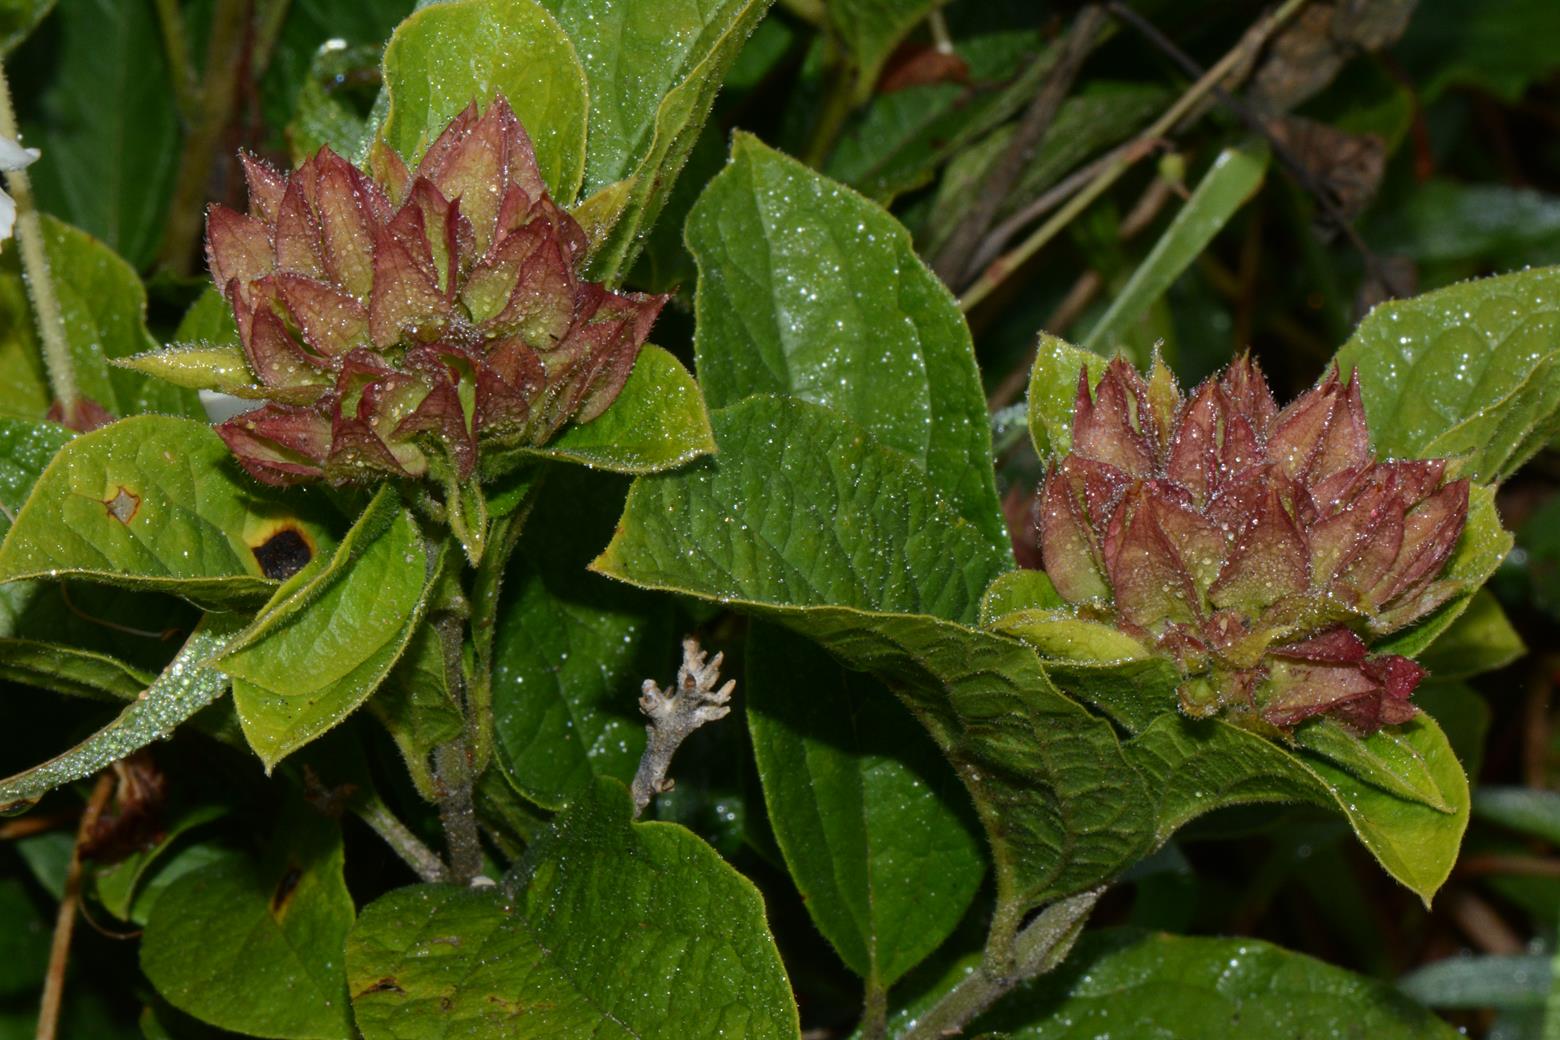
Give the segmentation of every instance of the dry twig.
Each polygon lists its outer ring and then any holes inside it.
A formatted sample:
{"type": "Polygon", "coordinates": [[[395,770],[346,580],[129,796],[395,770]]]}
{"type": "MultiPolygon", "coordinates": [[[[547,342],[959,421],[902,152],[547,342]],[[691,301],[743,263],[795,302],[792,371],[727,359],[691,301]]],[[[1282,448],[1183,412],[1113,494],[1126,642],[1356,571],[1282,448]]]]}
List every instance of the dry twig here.
{"type": "Polygon", "coordinates": [[[697,639],[690,637],[683,641],[683,660],[674,689],[663,691],[652,678],[644,681],[640,709],[651,720],[646,727],[648,742],[632,784],[632,792],[638,817],[655,795],[672,789],[673,783],[667,775],[674,754],[683,741],[703,724],[725,717],[730,711],[729,701],[735,686],[734,679],[717,688],[723,652],[708,660],[697,639]]]}

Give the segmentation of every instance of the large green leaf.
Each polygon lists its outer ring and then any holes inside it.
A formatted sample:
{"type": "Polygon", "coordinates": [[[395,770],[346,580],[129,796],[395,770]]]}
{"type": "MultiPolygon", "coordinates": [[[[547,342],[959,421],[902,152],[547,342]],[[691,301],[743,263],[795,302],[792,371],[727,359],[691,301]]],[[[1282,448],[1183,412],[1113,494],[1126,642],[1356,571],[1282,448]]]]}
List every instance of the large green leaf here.
{"type": "Polygon", "coordinates": [[[631,803],[622,785],[602,778],[527,851],[528,873],[515,892],[419,885],[394,891],[366,907],[347,944],[347,967],[357,1024],[366,1040],[430,1040],[460,1036],[512,1040],[589,1036],[601,1040],[796,1039],[800,1032],[788,982],[767,928],[760,894],[701,840],[675,824],[631,822],[631,803]]]}
{"type": "Polygon", "coordinates": [[[56,787],[92,775],[141,748],[170,736],[176,726],[219,698],[229,685],[225,676],[203,663],[235,633],[241,620],[233,615],[209,614],[162,674],[111,723],[73,748],[29,770],[0,781],[0,810],[34,801],[56,787]]]}
{"type": "Polygon", "coordinates": [[[1143,317],[1261,186],[1270,157],[1265,147],[1226,148],[1218,156],[1164,232],[1080,343],[1084,349],[1116,348],[1126,331],[1143,317]]]}
{"type": "Polygon", "coordinates": [[[1006,567],[1005,553],[940,497],[911,458],[877,443],[865,430],[827,409],[792,398],[754,397],[712,415],[719,453],[673,473],[640,479],[631,491],[624,521],[598,564],[610,574],[631,574],[635,583],[679,589],[697,577],[699,594],[791,606],[839,605],[874,611],[922,614],[973,622],[984,587],[1006,567]]]}
{"type": "Polygon", "coordinates": [[[1146,801],[1108,723],[1056,692],[1032,651],[1014,641],[941,619],[974,620],[980,590],[1003,565],[1000,554],[928,489],[914,461],[872,442],[859,428],[825,409],[792,399],[753,398],[713,415],[720,454],[676,473],[640,479],[631,492],[618,532],[593,568],[637,584],[733,603],[775,618],[824,644],[850,667],[876,674],[901,696],[930,731],[972,792],[994,850],[1001,896],[1017,908],[1080,891],[1111,875],[1145,849],[1152,826],[1146,801]]]}
{"type": "Polygon", "coordinates": [[[1095,1040],[1106,1036],[1163,1040],[1392,1040],[1451,1040],[1460,1034],[1412,1000],[1384,984],[1255,939],[1209,938],[1108,930],[1085,936],[1061,968],[1012,994],[976,1024],[1016,1040],[1095,1040]]]}
{"type": "Polygon", "coordinates": [[[301,496],[278,494],[253,482],[238,469],[221,439],[204,423],[165,416],[137,416],[71,439],[42,474],[0,549],[0,581],[75,576],[89,581],[172,592],[198,603],[220,606],[252,602],[267,595],[278,583],[266,573],[290,573],[296,563],[331,547],[332,538],[301,496]]]}
{"type": "Polygon", "coordinates": [[[963,917],[985,871],[979,840],[960,809],[966,798],[952,772],[922,730],[880,683],[861,673],[844,671],[820,650],[784,628],[752,628],[747,642],[745,691],[755,759],[775,836],[811,917],[851,969],[867,980],[869,989],[883,991],[943,941],[963,917]]]}
{"type": "Polygon", "coordinates": [[[1334,359],[1344,372],[1357,371],[1377,454],[1384,456],[1419,457],[1453,456],[1461,458],[1463,472],[1474,479],[1497,482],[1505,478],[1560,431],[1560,268],[1548,267],[1459,284],[1407,300],[1379,305],[1368,315],[1334,359]]]}
{"type": "MultiPolygon", "coordinates": [[[[138,269],[151,261],[160,240],[180,153],[178,121],[154,5],[106,0],[79,0],[58,6],[48,32],[34,37],[6,62],[21,107],[24,138],[44,155],[29,171],[42,209],[96,236],[138,269]]],[[[75,272],[57,267],[56,284],[68,284],[75,272]]]]}
{"type": "Polygon", "coordinates": [[[234,702],[246,739],[270,771],[278,761],[341,722],[378,687],[403,652],[422,619],[432,571],[419,527],[392,487],[383,487],[328,561],[300,572],[277,592],[251,625],[214,663],[234,681],[234,702]]]}
{"type": "Polygon", "coordinates": [[[343,946],[354,917],[353,902],[342,875],[343,858],[339,827],[306,804],[294,804],[282,815],[263,860],[230,856],[180,876],[154,903],[141,946],[141,967],[161,995],[176,1007],[208,1023],[248,1035],[296,1040],[348,1040],[354,1035],[343,967],[343,946]]]}
{"type": "Polygon", "coordinates": [[[143,353],[158,346],[145,327],[146,292],[134,270],[105,244],[83,231],[47,216],[43,221],[44,235],[66,337],[72,353],[75,380],[80,392],[115,414],[123,416],[155,412],[205,418],[196,393],[135,371],[111,365],[109,361],[143,353]]]}
{"type": "Polygon", "coordinates": [[[594,276],[607,279],[626,272],[665,203],[705,121],[725,73],[769,5],[769,0],[681,0],[658,4],[615,3],[610,0],[542,0],[573,39],[589,81],[590,111],[584,187],[588,193],[631,178],[627,201],[607,239],[593,257],[594,276]]]}
{"type": "Polygon", "coordinates": [[[626,482],[570,467],[551,473],[507,572],[497,619],[493,656],[493,705],[498,759],[508,779],[530,800],[555,809],[588,787],[592,777],[606,775],[627,783],[632,779],[645,743],[644,720],[636,704],[642,681],[674,674],[677,662],[676,612],[660,599],[584,571],[591,558],[609,538],[622,504],[626,482]]]}
{"type": "Polygon", "coordinates": [[[918,259],[905,229],[881,208],[745,134],[736,136],[731,163],[709,185],[689,216],[686,239],[698,263],[696,347],[700,380],[713,407],[725,407],[753,394],[787,394],[829,407],[861,424],[878,442],[910,455],[925,471],[930,483],[992,546],[1009,553],[992,473],[989,424],[968,330],[950,292],[918,259]]]}
{"type": "Polygon", "coordinates": [[[385,50],[383,73],[389,104],[381,135],[408,160],[419,158],[452,118],[474,101],[484,109],[496,93],[503,93],[532,139],[539,167],[552,195],[565,205],[575,200],[584,176],[587,115],[587,81],[570,39],[550,13],[534,0],[450,0],[417,10],[397,27],[385,50]]]}
{"type": "Polygon", "coordinates": [[[1469,817],[1469,797],[1466,776],[1436,721],[1423,714],[1381,739],[1398,743],[1421,762],[1445,810],[1400,797],[1311,753],[1296,755],[1260,736],[1220,720],[1194,721],[1169,713],[1126,744],[1127,758],[1144,774],[1147,790],[1153,792],[1160,841],[1190,819],[1210,810],[1231,805],[1305,800],[1343,813],[1360,840],[1388,873],[1428,902],[1451,873],[1469,817]]]}
{"type": "Polygon", "coordinates": [[[527,453],[582,464],[619,473],[642,474],[676,467],[715,449],[700,388],[679,361],[667,351],[653,345],[645,345],[624,388],[604,413],[586,424],[572,424],[544,447],[527,453]]]}

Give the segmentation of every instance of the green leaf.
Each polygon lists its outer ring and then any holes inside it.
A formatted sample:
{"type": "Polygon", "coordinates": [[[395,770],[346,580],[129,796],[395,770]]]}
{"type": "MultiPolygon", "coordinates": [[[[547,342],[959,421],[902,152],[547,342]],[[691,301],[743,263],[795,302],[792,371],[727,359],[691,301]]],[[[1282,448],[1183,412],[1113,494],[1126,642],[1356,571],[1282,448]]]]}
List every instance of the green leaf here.
{"type": "Polygon", "coordinates": [[[1304,800],[1342,813],[1359,839],[1388,873],[1428,903],[1454,866],[1469,816],[1468,782],[1448,741],[1434,720],[1423,714],[1395,730],[1394,737],[1422,760],[1448,812],[1401,798],[1315,756],[1297,756],[1260,736],[1220,720],[1195,721],[1167,713],[1125,745],[1128,758],[1144,775],[1146,788],[1154,794],[1161,842],[1186,822],[1212,809],[1233,805],[1304,800]]]}
{"type": "Polygon", "coordinates": [[[1451,86],[1464,85],[1492,93],[1506,102],[1517,102],[1531,82],[1547,77],[1553,70],[1552,54],[1543,43],[1560,35],[1560,10],[1546,0],[1512,0],[1493,6],[1474,0],[1442,0],[1412,17],[1403,38],[1393,49],[1393,56],[1404,62],[1422,104],[1427,106],[1451,86]]]}
{"type": "Polygon", "coordinates": [[[175,727],[220,697],[228,685],[226,677],[203,663],[239,628],[242,619],[230,615],[210,614],[204,619],[161,675],[111,723],[71,749],[25,772],[0,780],[0,812],[35,801],[53,788],[94,774],[139,749],[171,735],[175,727]]]}
{"type": "Polygon", "coordinates": [[[295,166],[300,165],[322,147],[329,147],[341,156],[356,156],[370,143],[367,121],[340,92],[343,86],[358,82],[380,65],[382,47],[379,42],[349,45],[337,35],[320,45],[310,60],[307,72],[298,87],[295,114],[285,127],[289,150],[295,166]]]}
{"type": "Polygon", "coordinates": [[[302,498],[257,485],[238,470],[222,440],[205,423],[164,416],[137,416],[79,436],[64,446],[42,474],[0,549],[0,581],[73,576],[95,582],[176,593],[198,604],[220,607],[253,602],[274,590],[277,582],[265,573],[279,564],[274,552],[279,536],[293,548],[284,562],[299,562],[298,554],[328,551],[334,540],[302,498]]]}
{"type": "Polygon", "coordinates": [[[533,141],[538,166],[551,193],[563,205],[571,204],[580,190],[584,174],[587,118],[587,80],[568,35],[542,5],[532,0],[450,0],[418,9],[398,26],[386,47],[382,74],[390,103],[381,134],[407,161],[415,161],[453,118],[474,101],[484,110],[497,93],[503,93],[533,141]]]}
{"type": "Polygon", "coordinates": [[[0,678],[64,694],[99,699],[106,697],[113,700],[125,701],[133,699],[151,683],[152,677],[110,655],[77,647],[31,639],[0,637],[0,678]]]}
{"type": "Polygon", "coordinates": [[[1513,536],[1502,527],[1496,504],[1496,493],[1493,487],[1476,484],[1470,486],[1468,516],[1462,535],[1439,580],[1455,582],[1464,591],[1412,626],[1375,643],[1372,649],[1379,653],[1394,653],[1416,658],[1454,624],[1473,601],[1476,593],[1493,574],[1513,545],[1513,536]]]}
{"type": "Polygon", "coordinates": [[[174,342],[184,344],[203,344],[209,346],[240,346],[240,340],[230,303],[225,296],[213,286],[207,286],[190,306],[181,319],[174,334],[174,342]]]}
{"type": "Polygon", "coordinates": [[[711,182],[689,216],[686,239],[698,263],[696,347],[700,380],[713,407],[725,407],[753,394],[785,394],[826,406],[861,424],[879,443],[906,453],[925,471],[929,482],[1005,559],[1011,554],[992,475],[989,421],[968,330],[951,294],[916,255],[906,230],[881,208],[745,134],[736,135],[731,163],[711,182]]]}
{"type": "Polygon", "coordinates": [[[1290,1040],[1453,1040],[1459,1033],[1409,998],[1382,983],[1255,939],[1191,937],[1117,930],[1087,934],[1061,968],[1016,991],[975,1027],[1001,1031],[1014,1040],[1082,1040],[1105,1037],[1152,1037],[1168,1040],[1271,1040],[1280,1036],[1290,1040]]]}
{"type": "Polygon", "coordinates": [[[903,38],[938,6],[937,0],[831,0],[825,8],[833,34],[850,54],[854,64],[855,80],[854,100],[859,104],[871,95],[886,61],[903,38]]]}
{"type": "MultiPolygon", "coordinates": [[[[317,57],[323,48],[339,42],[339,49],[351,51],[369,45],[376,53],[367,68],[377,73],[380,51],[398,23],[417,7],[415,0],[378,0],[366,4],[358,0],[290,0],[261,87],[262,125],[271,128],[291,128],[317,57]]],[[[359,91],[377,89],[377,74],[369,83],[356,85],[359,91]]],[[[353,90],[353,82],[333,85],[341,92],[353,90]]]]}
{"type": "Polygon", "coordinates": [[[55,0],[0,0],[0,58],[4,57],[20,44],[55,6],[55,0]]]}
{"type": "Polygon", "coordinates": [[[760,894],[701,840],[675,824],[631,822],[631,803],[623,786],[603,778],[527,851],[528,871],[515,892],[426,885],[399,889],[367,906],[347,943],[347,968],[358,1028],[367,1040],[418,1040],[462,1036],[523,1040],[586,1036],[604,1040],[693,1040],[728,1037],[797,1039],[800,1030],[788,980],[767,929],[760,894]]]}
{"type": "Polygon", "coordinates": [[[590,129],[586,158],[586,190],[593,192],[615,182],[632,178],[629,199],[605,242],[592,253],[591,276],[611,282],[628,271],[667,200],[707,118],[721,83],[747,38],[767,10],[771,0],[695,0],[687,3],[650,5],[593,0],[544,0],[576,43],[590,84],[590,129]]]}
{"type": "Polygon", "coordinates": [[[443,644],[436,629],[430,623],[417,626],[410,642],[386,680],[367,702],[367,708],[386,728],[402,755],[411,778],[419,793],[429,802],[438,801],[438,793],[429,765],[429,757],[436,748],[460,735],[464,726],[464,717],[449,686],[443,644]]]}
{"type": "Polygon", "coordinates": [[[1146,658],[1149,652],[1140,642],[1111,625],[1079,617],[1072,607],[1052,609],[1028,609],[1009,612],[987,623],[992,630],[1015,637],[1035,649],[1043,658],[1064,661],[1071,660],[1088,664],[1121,662],[1146,658]]]}
{"type": "Polygon", "coordinates": [[[979,593],[1004,563],[982,538],[925,488],[915,463],[875,444],[854,426],[825,409],[794,400],[755,398],[713,414],[720,454],[685,470],[636,481],[616,535],[592,568],[636,584],[732,603],[776,619],[822,643],[850,667],[875,674],[906,701],[956,767],[973,796],[994,849],[1002,898],[1028,906],[1084,890],[1114,873],[1144,849],[1152,824],[1134,772],[1126,765],[1111,726],[1055,691],[1032,651],[1011,640],[940,619],[974,619],[979,593]]]}
{"type": "Polygon", "coordinates": [[[1445,628],[1418,657],[1418,662],[1427,668],[1436,680],[1455,680],[1502,668],[1520,658],[1527,649],[1493,594],[1482,588],[1469,601],[1466,610],[1445,628]]]}
{"type": "Polygon", "coordinates": [[[719,454],[678,471],[639,480],[631,491],[623,523],[595,567],[614,575],[632,574],[636,584],[682,589],[696,575],[701,595],[789,606],[839,605],[874,611],[925,614],[968,622],[976,618],[981,591],[1006,567],[1005,554],[938,496],[911,458],[881,446],[862,429],[829,410],[791,398],[754,397],[712,415],[719,454]]]}
{"type": "Polygon", "coordinates": [[[228,810],[223,805],[207,804],[184,811],[164,830],[161,837],[150,847],[137,848],[126,858],[99,868],[92,876],[92,883],[98,902],[119,920],[130,920],[133,905],[144,881],[183,837],[191,831],[225,815],[228,810]]]}
{"type": "Polygon", "coordinates": [[[0,414],[30,419],[42,419],[49,407],[52,397],[43,366],[41,349],[36,335],[31,308],[15,257],[15,248],[0,252],[0,414]]]}
{"type": "Polygon", "coordinates": [[[665,601],[585,571],[593,555],[610,537],[623,500],[625,482],[570,467],[550,474],[505,577],[494,639],[493,710],[498,761],[514,787],[537,805],[556,809],[588,787],[594,776],[609,776],[626,783],[632,780],[645,742],[644,720],[636,703],[644,679],[672,676],[678,661],[676,614],[665,601]]]}
{"type": "Polygon", "coordinates": [[[1539,838],[1551,844],[1560,845],[1560,793],[1524,787],[1507,787],[1492,785],[1480,785],[1474,793],[1472,802],[1474,814],[1481,819],[1521,833],[1539,838]]]}
{"type": "Polygon", "coordinates": [[[1043,461],[1062,457],[1070,451],[1072,440],[1071,430],[1077,397],[1079,373],[1087,368],[1091,389],[1104,374],[1106,359],[1092,352],[1078,348],[1055,336],[1042,331],[1038,338],[1036,357],[1030,376],[1027,401],[1029,430],[1036,452],[1043,461]]]}
{"type": "Polygon", "coordinates": [[[1453,1009],[1513,1008],[1544,1007],[1551,987],[1551,957],[1547,955],[1517,955],[1454,956],[1425,965],[1398,980],[1398,988],[1429,1007],[1453,1009]]]}
{"type": "Polygon", "coordinates": [[[130,370],[110,365],[112,360],[139,354],[156,346],[145,325],[146,296],[136,272],[106,245],[85,232],[47,216],[42,225],[65,332],[72,353],[76,383],[80,392],[118,416],[157,412],[204,418],[197,395],[130,370]]]}
{"type": "Polygon", "coordinates": [[[1560,197],[1527,188],[1517,188],[1498,183],[1463,183],[1438,177],[1418,185],[1390,207],[1378,206],[1369,219],[1364,233],[1372,248],[1384,255],[1405,255],[1421,263],[1443,263],[1482,259],[1498,260],[1506,268],[1521,266],[1510,262],[1519,258],[1553,256],[1553,244],[1560,231],[1560,197]]]}
{"type": "Polygon", "coordinates": [[[401,655],[421,621],[433,572],[418,525],[389,485],[382,488],[326,564],[309,567],[284,585],[245,631],[213,663],[233,680],[235,706],[246,738],[269,772],[280,760],[341,722],[379,686],[401,655]]]}
{"type": "Polygon", "coordinates": [[[1172,285],[1261,186],[1270,159],[1266,146],[1228,147],[1219,154],[1199,184],[1103,314],[1081,341],[1081,347],[1092,350],[1117,346],[1122,337],[1172,285]]]}
{"type": "Polygon", "coordinates": [[[35,421],[0,417],[0,504],[6,507],[0,511],[0,534],[9,531],[17,511],[27,499],[40,476],[61,448],[75,436],[74,432],[56,423],[40,420],[35,421]]]}
{"type": "Polygon", "coordinates": [[[154,903],[141,946],[141,967],[161,995],[178,1008],[210,1024],[249,1035],[298,1040],[348,1040],[353,1033],[341,952],[354,916],[353,903],[342,876],[342,848],[338,826],[308,805],[294,802],[280,820],[263,861],[232,856],[186,874],[170,885],[154,903]]]}
{"type": "MultiPolygon", "coordinates": [[[[80,0],[58,6],[48,32],[33,39],[6,62],[16,96],[24,100],[22,124],[24,140],[43,154],[29,171],[41,208],[97,237],[137,269],[149,264],[161,239],[180,154],[179,128],[166,60],[153,5],[105,0],[80,0]]],[[[54,261],[56,289],[63,289],[76,277],[73,269],[54,261]]]]}
{"type": "Polygon", "coordinates": [[[869,989],[883,991],[945,940],[965,913],[986,871],[979,840],[961,808],[965,797],[934,744],[880,683],[860,673],[844,671],[817,647],[780,627],[754,627],[748,636],[745,691],[753,750],[775,836],[810,916],[853,972],[866,979],[869,989]]]}
{"type": "Polygon", "coordinates": [[[983,627],[991,625],[997,618],[1021,610],[1043,610],[1064,607],[1066,603],[1056,591],[1051,581],[1043,571],[1025,568],[999,574],[982,595],[979,613],[980,622],[983,627]]]}
{"type": "Polygon", "coordinates": [[[1448,813],[1453,811],[1427,761],[1417,750],[1411,738],[1413,729],[1421,724],[1418,720],[1399,726],[1386,727],[1365,738],[1360,737],[1332,719],[1324,717],[1309,721],[1295,730],[1294,738],[1298,746],[1391,794],[1448,813]]]}
{"type": "Polygon", "coordinates": [[[1548,267],[1458,284],[1408,300],[1382,304],[1370,312],[1334,359],[1343,372],[1357,371],[1376,452],[1383,457],[1459,457],[1462,474],[1483,482],[1502,481],[1560,431],[1560,267],[1548,267]]]}
{"type": "Polygon", "coordinates": [[[623,390],[605,412],[586,424],[572,424],[544,447],[527,453],[581,464],[618,473],[641,474],[674,468],[716,449],[699,386],[675,357],[657,346],[645,344],[623,390]]]}

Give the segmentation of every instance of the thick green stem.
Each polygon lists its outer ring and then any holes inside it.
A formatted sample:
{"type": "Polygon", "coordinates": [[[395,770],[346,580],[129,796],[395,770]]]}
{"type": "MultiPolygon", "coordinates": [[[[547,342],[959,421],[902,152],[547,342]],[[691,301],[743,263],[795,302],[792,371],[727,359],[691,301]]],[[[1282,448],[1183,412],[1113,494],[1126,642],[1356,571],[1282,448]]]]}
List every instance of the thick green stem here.
{"type": "MultiPolygon", "coordinates": [[[[19,169],[6,173],[7,186],[16,206],[15,234],[53,397],[67,422],[74,416],[79,394],[75,378],[74,364],[52,278],[42,226],[27,172],[19,169]]],[[[18,140],[19,132],[7,79],[0,68],[0,135],[18,140]]]]}
{"type": "MultiPolygon", "coordinates": [[[[1008,952],[994,954],[993,942],[988,941],[986,957],[981,966],[961,981],[927,1012],[900,1034],[899,1040],[929,1040],[962,1035],[965,1027],[1018,985],[1054,969],[1064,959],[1103,892],[1101,887],[1058,902],[1045,909],[1029,924],[1016,932],[1008,952]]],[[[994,934],[998,924],[1010,915],[999,915],[992,925],[994,934]]]]}

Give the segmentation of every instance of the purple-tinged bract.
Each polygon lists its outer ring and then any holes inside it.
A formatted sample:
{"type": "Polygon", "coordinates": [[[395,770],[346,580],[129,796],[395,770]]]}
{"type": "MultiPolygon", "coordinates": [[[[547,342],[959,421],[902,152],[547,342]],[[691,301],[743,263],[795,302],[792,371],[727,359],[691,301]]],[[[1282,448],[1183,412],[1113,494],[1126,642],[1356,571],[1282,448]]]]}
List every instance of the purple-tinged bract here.
{"type": "Polygon", "coordinates": [[[1059,593],[1084,615],[1108,622],[1175,660],[1184,676],[1179,692],[1182,709],[1197,716],[1226,711],[1285,729],[1324,713],[1364,734],[1414,717],[1409,697],[1425,672],[1400,655],[1372,655],[1366,641],[1405,627],[1449,600],[1461,587],[1441,575],[1467,520],[1468,481],[1446,480],[1443,460],[1376,461],[1357,380],[1341,381],[1337,372],[1280,411],[1255,363],[1244,357],[1183,399],[1172,375],[1159,361],[1147,381],[1121,358],[1111,362],[1091,395],[1086,371],[1079,377],[1071,451],[1048,472],[1039,497],[1040,550],[1046,571],[1059,593]]]}
{"type": "Polygon", "coordinates": [[[568,423],[597,417],[618,395],[666,297],[615,293],[580,276],[588,242],[579,224],[548,196],[527,135],[501,95],[480,116],[474,103],[442,132],[412,171],[383,143],[376,145],[367,174],[326,148],[288,175],[245,155],[249,214],[214,205],[207,216],[207,252],[212,276],[231,303],[257,396],[269,402],[217,427],[248,472],[266,483],[287,484],[322,478],[337,484],[383,476],[421,477],[433,467],[461,479],[471,476],[480,445],[538,446],[568,423]]]}

